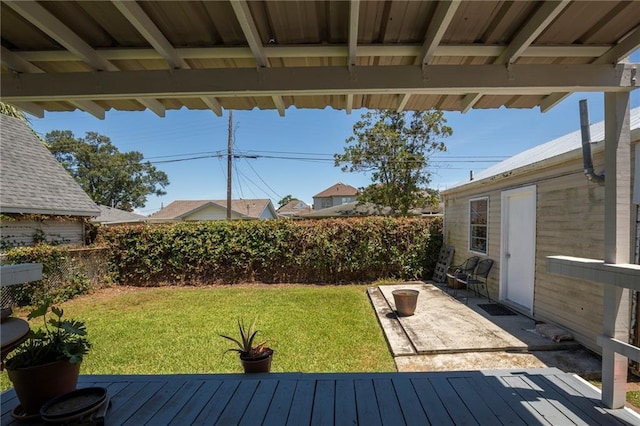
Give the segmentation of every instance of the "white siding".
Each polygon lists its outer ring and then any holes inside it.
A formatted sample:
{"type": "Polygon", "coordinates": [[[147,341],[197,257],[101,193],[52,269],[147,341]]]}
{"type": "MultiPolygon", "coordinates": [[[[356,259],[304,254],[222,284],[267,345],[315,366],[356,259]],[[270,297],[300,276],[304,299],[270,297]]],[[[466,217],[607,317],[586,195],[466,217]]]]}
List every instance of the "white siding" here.
{"type": "Polygon", "coordinates": [[[42,221],[30,220],[9,220],[3,219],[0,226],[0,238],[3,248],[19,246],[31,246],[42,237],[49,243],[58,244],[84,244],[84,226],[82,220],[67,219],[63,220],[46,220],[42,221]]]}

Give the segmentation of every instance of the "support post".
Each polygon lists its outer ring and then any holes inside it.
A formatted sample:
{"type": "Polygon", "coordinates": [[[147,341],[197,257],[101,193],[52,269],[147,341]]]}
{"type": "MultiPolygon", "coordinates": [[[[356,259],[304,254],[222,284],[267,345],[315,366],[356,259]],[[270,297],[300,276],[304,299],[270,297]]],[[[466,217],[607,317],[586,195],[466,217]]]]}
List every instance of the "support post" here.
{"type": "MultiPolygon", "coordinates": [[[[629,263],[631,248],[630,240],[631,230],[631,159],[630,136],[630,110],[629,93],[604,93],[605,121],[605,207],[604,263],[629,263]]],[[[615,409],[624,407],[626,399],[626,390],[628,359],[605,345],[602,352],[602,401],[607,407],[615,409]]],[[[604,288],[603,319],[603,335],[607,338],[613,338],[625,342],[629,342],[629,290],[606,284],[604,288]]]]}
{"type": "Polygon", "coordinates": [[[232,178],[233,140],[232,110],[230,108],[229,112],[228,133],[228,141],[227,164],[227,189],[226,212],[226,219],[231,221],[232,214],[231,216],[232,208],[231,209],[232,201],[232,178]]]}

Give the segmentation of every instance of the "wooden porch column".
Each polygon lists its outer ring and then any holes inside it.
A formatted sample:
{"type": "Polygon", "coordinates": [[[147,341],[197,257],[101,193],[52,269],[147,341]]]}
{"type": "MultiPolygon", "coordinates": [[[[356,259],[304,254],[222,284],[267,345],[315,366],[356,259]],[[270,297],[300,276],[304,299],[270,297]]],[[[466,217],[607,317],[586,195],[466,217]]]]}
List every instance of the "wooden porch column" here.
{"type": "MultiPolygon", "coordinates": [[[[605,263],[629,263],[631,250],[631,167],[630,126],[630,93],[604,93],[605,117],[605,212],[604,259],[605,263]]],[[[629,289],[604,284],[603,325],[603,336],[617,339],[625,342],[629,342],[629,289]]],[[[620,408],[625,405],[628,358],[616,353],[605,344],[602,354],[602,399],[604,404],[611,408],[620,408]]]]}

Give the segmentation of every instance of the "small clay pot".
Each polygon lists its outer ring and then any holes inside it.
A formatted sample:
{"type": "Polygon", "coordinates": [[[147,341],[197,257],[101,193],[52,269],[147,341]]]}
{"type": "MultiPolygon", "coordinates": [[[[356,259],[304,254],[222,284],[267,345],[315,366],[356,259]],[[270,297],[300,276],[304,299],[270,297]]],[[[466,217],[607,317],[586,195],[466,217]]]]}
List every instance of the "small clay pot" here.
{"type": "Polygon", "coordinates": [[[392,291],[396,308],[397,316],[409,316],[414,315],[417,303],[417,299],[420,291],[409,289],[400,289],[392,291]]]}

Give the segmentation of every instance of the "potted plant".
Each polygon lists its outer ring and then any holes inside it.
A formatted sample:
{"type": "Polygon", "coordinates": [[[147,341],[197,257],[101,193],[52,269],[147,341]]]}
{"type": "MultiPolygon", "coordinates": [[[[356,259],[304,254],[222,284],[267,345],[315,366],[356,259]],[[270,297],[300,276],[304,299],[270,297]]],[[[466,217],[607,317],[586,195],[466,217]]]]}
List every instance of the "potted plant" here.
{"type": "Polygon", "coordinates": [[[221,334],[220,336],[234,343],[234,347],[227,349],[225,353],[232,351],[239,353],[239,357],[245,373],[253,373],[270,372],[272,357],[274,350],[266,346],[266,342],[254,344],[254,342],[259,330],[255,329],[255,321],[247,328],[243,320],[238,320],[239,337],[237,338],[221,334]]]}
{"type": "Polygon", "coordinates": [[[86,328],[84,323],[76,320],[63,319],[63,310],[46,302],[28,314],[28,321],[42,317],[45,327],[30,331],[26,341],[15,349],[5,363],[9,378],[13,384],[23,413],[29,415],[38,413],[43,404],[54,397],[70,392],[76,389],[80,366],[84,355],[88,353],[91,346],[86,337],[86,328]],[[48,318],[49,311],[53,314],[53,318],[48,318]]]}

